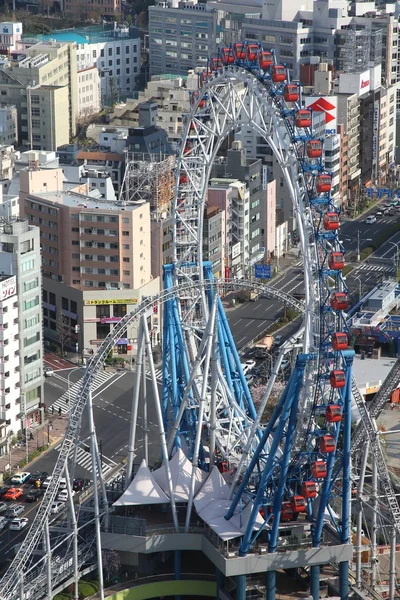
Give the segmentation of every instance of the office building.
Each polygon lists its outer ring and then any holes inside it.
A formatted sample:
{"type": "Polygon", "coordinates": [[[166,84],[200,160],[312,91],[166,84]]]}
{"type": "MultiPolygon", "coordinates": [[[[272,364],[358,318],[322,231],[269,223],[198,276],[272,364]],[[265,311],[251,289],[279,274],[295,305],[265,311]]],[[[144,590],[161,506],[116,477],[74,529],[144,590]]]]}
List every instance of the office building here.
{"type": "Polygon", "coordinates": [[[138,30],[134,27],[128,27],[114,23],[110,25],[98,26],[55,31],[48,35],[36,37],[45,41],[54,40],[60,42],[68,42],[75,45],[77,67],[79,71],[92,67],[97,67],[100,77],[101,105],[110,105],[133,96],[136,88],[136,80],[140,72],[141,60],[140,56],[141,44],[138,30]]]}
{"type": "Polygon", "coordinates": [[[76,133],[77,97],[76,46],[72,43],[48,41],[35,44],[26,50],[24,54],[17,54],[15,59],[3,64],[0,70],[0,89],[2,105],[16,106],[18,117],[18,138],[20,143],[32,149],[56,150],[57,146],[68,142],[76,133]]]}
{"type": "Polygon", "coordinates": [[[18,141],[18,133],[17,114],[17,110],[15,106],[7,106],[5,107],[0,107],[0,145],[16,145],[18,141]]]}
{"type": "Polygon", "coordinates": [[[203,260],[212,262],[212,270],[215,277],[219,278],[224,276],[224,255],[225,243],[224,220],[223,212],[218,207],[206,205],[203,216],[203,260]]]}
{"type": "MultiPolygon", "coordinates": [[[[21,405],[19,411],[23,413],[31,426],[39,424],[43,421],[43,353],[41,291],[42,287],[40,232],[39,228],[30,224],[26,218],[14,218],[2,223],[0,230],[0,272],[16,277],[18,304],[18,313],[14,318],[18,320],[19,335],[20,339],[19,350],[19,368],[21,405]]],[[[10,361],[10,368],[15,357],[7,354],[10,361]]],[[[14,319],[10,325],[10,330],[14,328],[14,319]]]]}
{"type": "Polygon", "coordinates": [[[168,6],[163,2],[149,8],[149,49],[150,75],[169,74],[187,75],[188,71],[197,67],[206,66],[208,57],[216,53],[218,47],[223,41],[222,17],[221,12],[197,1],[185,3],[174,0],[168,6]]]}
{"type": "Polygon", "coordinates": [[[78,101],[78,119],[84,119],[84,118],[97,113],[101,111],[100,81],[99,72],[96,67],[93,66],[78,70],[78,91],[77,95],[78,101]]]}
{"type": "MultiPolygon", "coordinates": [[[[151,277],[150,207],[146,202],[123,206],[71,190],[63,190],[61,169],[58,169],[58,179],[49,181],[45,171],[22,171],[20,175],[21,183],[20,208],[30,223],[39,225],[42,250],[44,305],[44,329],[46,337],[57,340],[57,320],[62,315],[68,322],[70,345],[73,349],[78,344],[79,352],[97,347],[110,331],[113,325],[145,295],[155,295],[159,290],[159,280],[151,277]],[[44,181],[46,185],[46,191],[42,191],[44,181]]],[[[127,353],[129,343],[120,343],[119,353],[127,353]]],[[[129,330],[127,338],[135,338],[135,330],[129,330]]],[[[159,332],[158,328],[153,328],[156,339],[159,332]]]]}
{"type": "Polygon", "coordinates": [[[122,4],[121,0],[106,0],[104,3],[103,0],[65,0],[64,5],[64,13],[76,16],[79,15],[88,19],[97,19],[101,16],[107,18],[114,17],[118,18],[121,14],[121,8],[122,4]]]}

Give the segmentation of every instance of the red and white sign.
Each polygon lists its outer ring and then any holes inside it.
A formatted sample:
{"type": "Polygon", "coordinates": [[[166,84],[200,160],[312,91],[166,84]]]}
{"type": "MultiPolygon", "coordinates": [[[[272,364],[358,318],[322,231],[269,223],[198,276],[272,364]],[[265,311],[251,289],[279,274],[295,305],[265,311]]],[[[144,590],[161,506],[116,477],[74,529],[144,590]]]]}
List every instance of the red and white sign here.
{"type": "Polygon", "coordinates": [[[357,93],[358,96],[361,96],[369,92],[371,88],[371,74],[369,69],[364,72],[360,73],[341,73],[339,76],[339,93],[350,94],[357,93]]]}
{"type": "Polygon", "coordinates": [[[332,134],[336,133],[337,123],[337,96],[304,96],[306,108],[311,108],[315,112],[322,112],[325,114],[326,132],[328,134],[332,134]]]}
{"type": "Polygon", "coordinates": [[[3,301],[10,297],[14,296],[17,292],[17,289],[16,276],[13,276],[1,281],[0,293],[1,295],[1,300],[3,301]]]}

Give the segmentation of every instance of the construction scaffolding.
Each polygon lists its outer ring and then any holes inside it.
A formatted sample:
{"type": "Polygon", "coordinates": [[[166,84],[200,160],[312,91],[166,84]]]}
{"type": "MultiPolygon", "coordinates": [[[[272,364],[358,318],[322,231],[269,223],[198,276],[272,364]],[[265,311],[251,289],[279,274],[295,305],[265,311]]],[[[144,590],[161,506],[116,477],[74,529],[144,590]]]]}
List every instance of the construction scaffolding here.
{"type": "Polygon", "coordinates": [[[370,29],[358,28],[351,26],[347,29],[344,29],[337,32],[336,56],[336,66],[338,71],[349,73],[364,72],[370,62],[374,65],[379,64],[382,60],[382,30],[371,31],[370,29]]]}
{"type": "Polygon", "coordinates": [[[174,172],[176,165],[176,157],[173,155],[148,154],[127,152],[126,163],[126,167],[123,184],[121,188],[120,202],[127,204],[144,200],[150,203],[150,207],[151,211],[157,219],[169,214],[174,191],[174,172]]]}

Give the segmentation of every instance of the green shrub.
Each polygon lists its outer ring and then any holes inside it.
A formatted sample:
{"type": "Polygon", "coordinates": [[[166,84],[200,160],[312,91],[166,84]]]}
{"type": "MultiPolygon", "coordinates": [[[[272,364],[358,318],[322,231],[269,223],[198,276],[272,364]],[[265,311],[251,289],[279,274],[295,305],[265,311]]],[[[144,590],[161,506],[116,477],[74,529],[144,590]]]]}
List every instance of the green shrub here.
{"type": "Polygon", "coordinates": [[[86,598],[93,595],[97,592],[96,586],[95,586],[91,583],[83,581],[79,582],[79,593],[80,597],[85,598],[86,598]]]}
{"type": "Polygon", "coordinates": [[[289,323],[289,318],[287,317],[282,317],[279,319],[279,323],[281,324],[285,324],[289,323]]]}
{"type": "Polygon", "coordinates": [[[342,270],[342,275],[345,276],[352,271],[354,267],[351,265],[345,265],[343,269],[342,270]]]}
{"type": "Polygon", "coordinates": [[[296,319],[299,313],[294,309],[290,308],[287,308],[286,312],[286,316],[290,322],[296,319]]]}

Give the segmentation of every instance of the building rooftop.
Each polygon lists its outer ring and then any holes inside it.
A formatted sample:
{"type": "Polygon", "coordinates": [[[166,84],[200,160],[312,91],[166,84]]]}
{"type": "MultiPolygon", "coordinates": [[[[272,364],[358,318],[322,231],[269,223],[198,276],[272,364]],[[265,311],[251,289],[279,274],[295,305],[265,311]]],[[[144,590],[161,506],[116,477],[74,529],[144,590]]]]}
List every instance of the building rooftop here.
{"type": "Polygon", "coordinates": [[[379,359],[365,358],[363,361],[360,356],[356,355],[354,359],[353,368],[353,373],[361,393],[366,394],[377,392],[388,375],[397,359],[384,357],[379,359]]]}
{"type": "Polygon", "coordinates": [[[144,200],[133,204],[125,205],[116,202],[110,201],[100,198],[95,198],[69,190],[62,190],[64,191],[52,192],[41,192],[37,194],[31,194],[29,197],[44,201],[57,204],[61,204],[70,208],[84,208],[90,210],[111,210],[116,212],[125,211],[132,211],[146,203],[144,200]]]}
{"type": "Polygon", "coordinates": [[[87,160],[90,164],[90,161],[123,161],[124,157],[120,154],[108,152],[92,151],[94,152],[86,151],[80,151],[75,158],[81,160],[87,160]]]}
{"type": "Polygon", "coordinates": [[[47,35],[38,35],[34,36],[31,34],[21,36],[23,40],[27,38],[31,39],[35,38],[38,40],[47,41],[51,39],[61,42],[74,42],[81,45],[89,43],[98,43],[110,41],[114,41],[120,39],[139,39],[139,33],[137,29],[133,27],[114,28],[113,26],[94,26],[90,27],[75,28],[60,30],[56,30],[47,35]]]}

